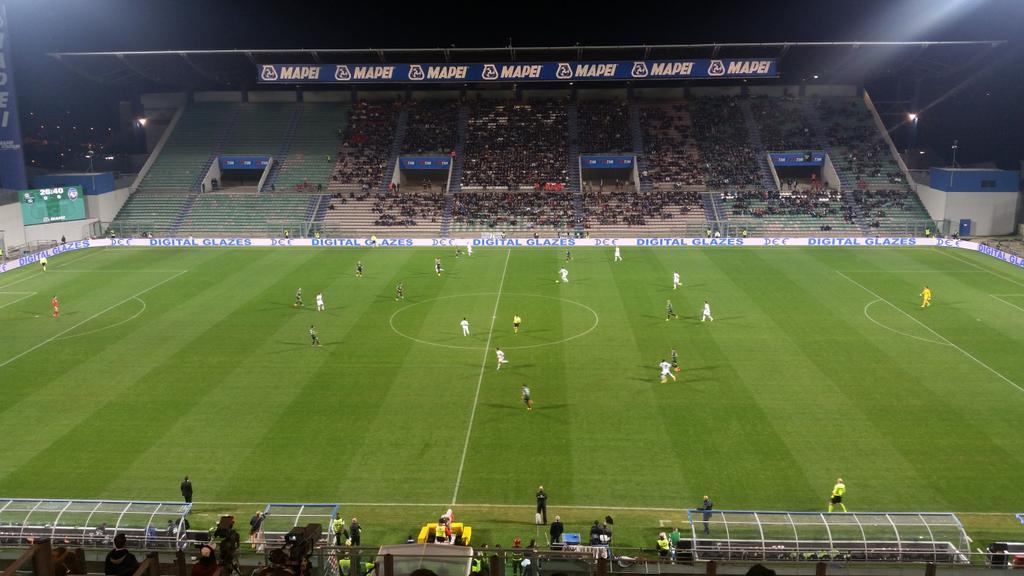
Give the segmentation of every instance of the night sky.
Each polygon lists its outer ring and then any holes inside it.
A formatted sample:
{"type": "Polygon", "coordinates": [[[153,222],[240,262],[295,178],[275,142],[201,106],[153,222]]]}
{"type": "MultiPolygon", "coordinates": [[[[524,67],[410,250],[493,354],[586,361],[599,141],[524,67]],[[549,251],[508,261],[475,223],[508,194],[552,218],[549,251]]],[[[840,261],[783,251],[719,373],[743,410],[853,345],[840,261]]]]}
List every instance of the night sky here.
{"type": "MultiPolygon", "coordinates": [[[[27,135],[37,123],[67,117],[77,123],[116,128],[116,106],[125,89],[93,83],[44,55],[48,52],[256,48],[327,48],[479,46],[596,45],[725,42],[919,40],[1010,40],[998,65],[985,67],[963,88],[922,114],[916,144],[931,148],[940,156],[948,153],[953,138],[960,139],[960,162],[998,161],[1002,167],[1013,168],[1024,155],[1022,144],[1024,88],[1024,0],[992,0],[734,1],[645,3],[631,0],[614,9],[610,3],[510,2],[418,2],[406,8],[391,2],[356,2],[176,0],[7,0],[22,123],[27,135]]],[[[921,101],[936,100],[965,78],[956,78],[928,88],[921,101]]],[[[876,99],[896,96],[872,93],[876,99]]]]}

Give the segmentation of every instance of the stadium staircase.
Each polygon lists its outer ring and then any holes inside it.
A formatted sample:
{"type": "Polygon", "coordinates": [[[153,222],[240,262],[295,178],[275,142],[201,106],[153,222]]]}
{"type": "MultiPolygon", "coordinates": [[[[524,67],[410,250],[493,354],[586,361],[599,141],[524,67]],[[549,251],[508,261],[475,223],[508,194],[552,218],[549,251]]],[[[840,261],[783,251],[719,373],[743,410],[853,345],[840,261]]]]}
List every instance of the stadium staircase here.
{"type": "Polygon", "coordinates": [[[744,98],[739,100],[742,115],[748,132],[748,141],[755,153],[761,184],[765,190],[776,190],[775,180],[771,174],[767,159],[767,154],[760,136],[760,131],[752,111],[749,100],[744,98]]]}
{"type": "Polygon", "coordinates": [[[722,193],[710,192],[706,194],[702,194],[702,201],[704,208],[704,212],[708,227],[713,229],[722,227],[726,218],[725,206],[722,201],[722,193]]]}
{"type": "Polygon", "coordinates": [[[647,170],[647,159],[644,153],[644,148],[643,131],[641,125],[639,104],[635,102],[631,102],[628,107],[629,119],[629,124],[632,140],[633,149],[636,160],[637,171],[640,183],[639,190],[645,193],[653,191],[653,184],[649,178],[645,178],[643,175],[647,170]]]}
{"type": "Polygon", "coordinates": [[[386,194],[394,176],[395,167],[401,152],[402,147],[407,129],[409,113],[407,106],[403,106],[398,115],[393,135],[392,143],[387,162],[383,171],[382,178],[379,188],[380,193],[386,194]]]}
{"type": "Polygon", "coordinates": [[[139,191],[129,197],[116,216],[111,226],[121,237],[137,236],[144,232],[150,232],[156,235],[163,236],[170,235],[175,227],[180,216],[190,207],[195,195],[178,192],[149,192],[139,191]]]}
{"type": "Polygon", "coordinates": [[[168,232],[172,236],[176,236],[185,220],[191,212],[198,198],[199,194],[195,192],[190,192],[186,197],[168,232]]]}
{"type": "Polygon", "coordinates": [[[189,188],[191,192],[200,192],[203,181],[217,157],[222,151],[232,132],[241,110],[239,105],[232,106],[232,108],[227,126],[217,137],[212,153],[208,153],[206,158],[198,172],[195,176],[189,188]]]}
{"type": "Polygon", "coordinates": [[[803,112],[805,121],[811,128],[816,147],[826,152],[833,164],[840,181],[841,190],[852,190],[856,184],[856,177],[847,170],[841,168],[840,164],[836,161],[839,157],[840,151],[831,145],[829,135],[821,120],[820,116],[814,108],[810,106],[805,106],[803,112]]]}
{"type": "Polygon", "coordinates": [[[440,233],[442,237],[448,237],[451,231],[452,211],[454,195],[461,192],[461,180],[465,157],[464,153],[468,134],[468,123],[470,112],[467,106],[462,105],[459,110],[454,160],[452,164],[449,187],[446,192],[442,212],[442,219],[440,233]]]}
{"type": "Polygon", "coordinates": [[[347,125],[349,106],[332,103],[302,103],[301,108],[301,115],[297,118],[294,132],[291,136],[287,154],[281,157],[276,167],[277,173],[273,180],[274,190],[280,192],[294,192],[297,186],[304,183],[329,185],[335,164],[339,146],[339,134],[344,132],[347,125]]]}
{"type": "Polygon", "coordinates": [[[281,170],[283,163],[287,158],[291,150],[297,129],[304,110],[304,105],[300,103],[295,106],[291,119],[274,157],[274,163],[265,181],[261,192],[264,192],[276,189],[276,182],[281,170]]]}
{"type": "Polygon", "coordinates": [[[579,148],[578,107],[575,102],[570,102],[567,106],[566,112],[567,118],[568,145],[567,174],[567,191],[572,192],[575,219],[574,230],[578,233],[583,233],[585,229],[586,215],[585,200],[580,185],[581,177],[579,163],[580,152],[579,148]]]}

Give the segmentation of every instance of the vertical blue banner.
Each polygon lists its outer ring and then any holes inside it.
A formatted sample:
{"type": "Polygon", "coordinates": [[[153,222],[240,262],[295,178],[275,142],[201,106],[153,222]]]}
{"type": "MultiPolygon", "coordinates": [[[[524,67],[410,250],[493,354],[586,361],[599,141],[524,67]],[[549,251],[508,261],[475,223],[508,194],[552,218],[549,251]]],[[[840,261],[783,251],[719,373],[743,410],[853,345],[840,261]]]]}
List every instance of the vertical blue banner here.
{"type": "Polygon", "coordinates": [[[6,3],[0,1],[0,188],[19,190],[27,188],[24,160],[12,65],[6,3]]]}

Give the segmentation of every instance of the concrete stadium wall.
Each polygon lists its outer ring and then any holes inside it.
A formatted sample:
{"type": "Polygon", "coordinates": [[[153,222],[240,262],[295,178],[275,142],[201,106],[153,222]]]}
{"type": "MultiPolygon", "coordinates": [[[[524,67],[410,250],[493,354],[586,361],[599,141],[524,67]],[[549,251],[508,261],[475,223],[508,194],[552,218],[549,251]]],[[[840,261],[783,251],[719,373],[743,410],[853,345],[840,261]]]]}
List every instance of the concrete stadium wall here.
{"type": "Polygon", "coordinates": [[[619,89],[607,88],[585,89],[580,88],[577,92],[577,100],[622,100],[626,99],[628,94],[625,88],[619,89]]]}
{"type": "Polygon", "coordinates": [[[248,101],[252,103],[273,102],[296,102],[298,97],[296,91],[250,91],[248,94],[248,101]]]}
{"type": "Polygon", "coordinates": [[[817,84],[810,84],[805,86],[805,97],[856,97],[858,93],[858,89],[856,85],[839,85],[817,84]]]}
{"type": "Polygon", "coordinates": [[[207,92],[196,92],[192,95],[195,102],[242,102],[242,96],[241,92],[235,91],[211,91],[207,92]]]}
{"type": "Polygon", "coordinates": [[[675,87],[671,88],[637,88],[632,91],[637,98],[644,99],[682,99],[686,97],[686,89],[682,87],[675,87]]]}
{"type": "Polygon", "coordinates": [[[782,97],[784,96],[795,97],[799,95],[799,86],[769,85],[753,85],[748,88],[749,95],[756,96],[782,97]]]}
{"type": "Polygon", "coordinates": [[[741,86],[693,86],[690,90],[691,95],[698,97],[719,96],[737,96],[741,95],[741,86]]]}
{"type": "Polygon", "coordinates": [[[410,91],[410,95],[413,100],[456,100],[460,98],[461,94],[460,90],[440,90],[434,91],[418,90],[410,91]]]}
{"type": "Polygon", "coordinates": [[[539,99],[558,99],[567,98],[571,95],[571,91],[568,89],[537,89],[533,90],[522,90],[522,97],[524,100],[539,99]]]}
{"type": "Polygon", "coordinates": [[[89,236],[90,225],[96,222],[110,222],[130,196],[130,188],[122,188],[107,193],[85,196],[87,219],[65,222],[24,226],[20,202],[0,206],[0,231],[2,229],[7,248],[23,245],[30,242],[51,240],[56,242],[64,235],[67,241],[77,241],[89,236]]]}
{"type": "Polygon", "coordinates": [[[995,192],[946,192],[924,185],[917,185],[917,192],[933,220],[948,220],[951,226],[950,232],[956,231],[962,218],[972,220],[972,236],[995,236],[1015,233],[1016,215],[1019,193],[995,192]]]}
{"type": "Polygon", "coordinates": [[[342,102],[346,103],[351,102],[352,94],[350,91],[331,91],[327,92],[321,91],[302,91],[302,97],[303,101],[312,103],[329,102],[342,102]]]}

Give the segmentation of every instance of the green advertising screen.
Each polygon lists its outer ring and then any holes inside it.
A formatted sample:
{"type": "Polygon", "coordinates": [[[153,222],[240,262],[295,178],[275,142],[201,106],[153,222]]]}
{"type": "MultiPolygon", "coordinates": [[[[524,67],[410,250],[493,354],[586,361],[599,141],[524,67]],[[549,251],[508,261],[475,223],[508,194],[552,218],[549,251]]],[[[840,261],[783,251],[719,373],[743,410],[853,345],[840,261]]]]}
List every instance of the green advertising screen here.
{"type": "Polygon", "coordinates": [[[20,192],[23,221],[25,225],[43,224],[76,220],[80,220],[86,218],[84,194],[81,186],[67,186],[51,188],[26,190],[20,192]]]}

